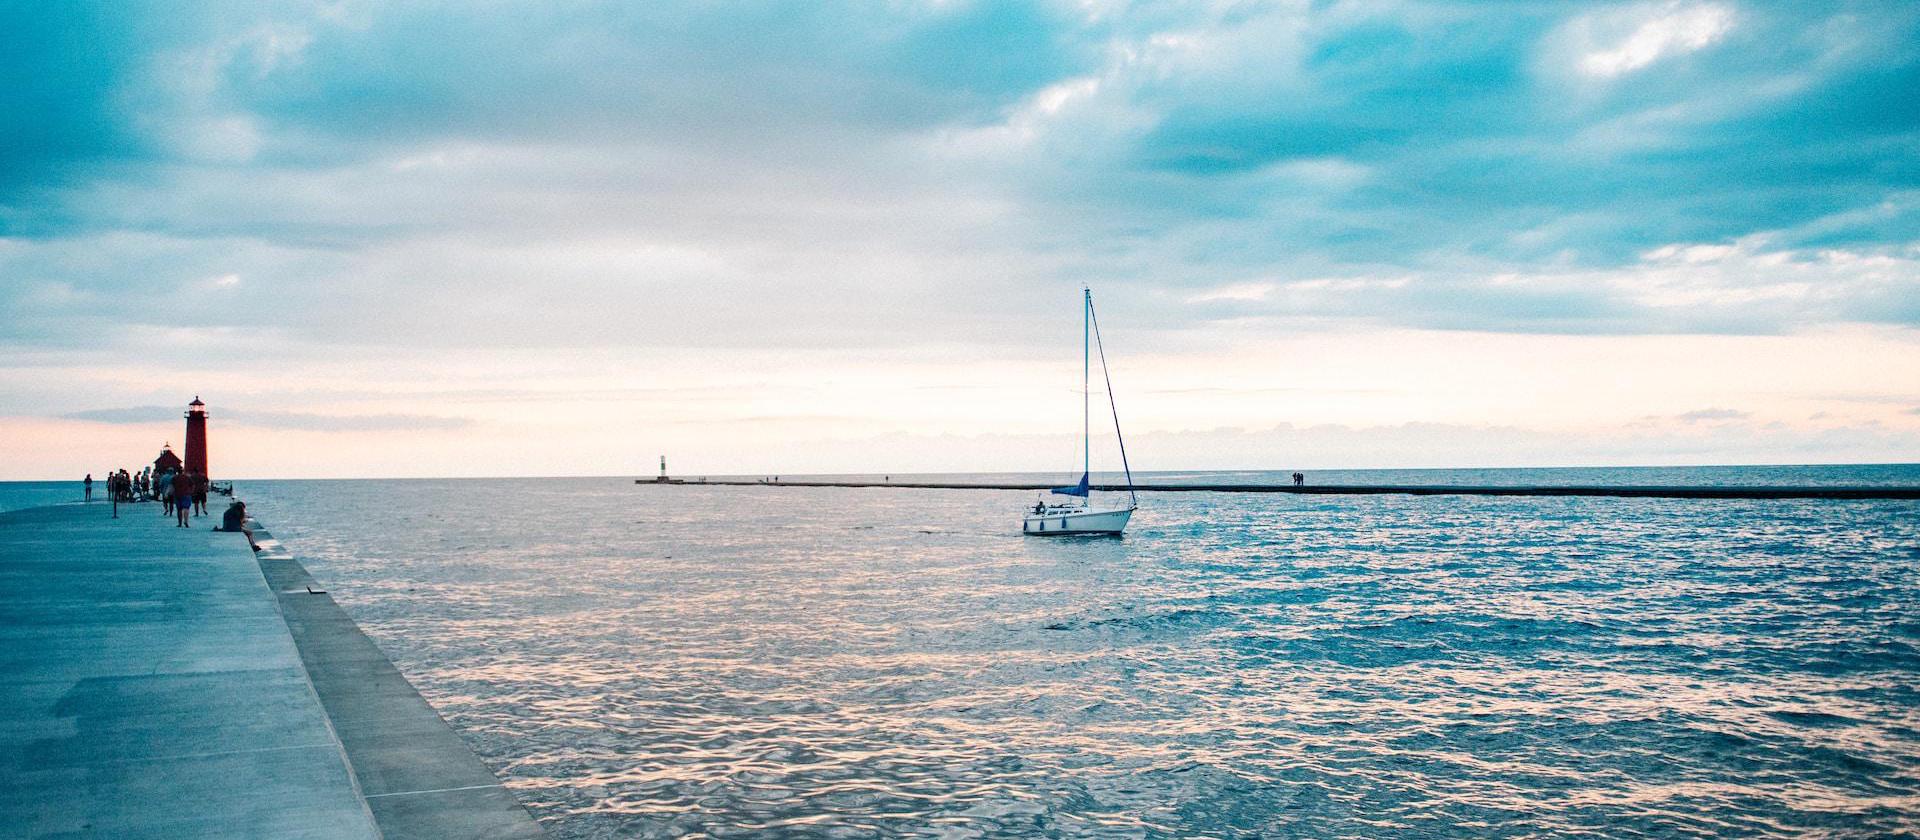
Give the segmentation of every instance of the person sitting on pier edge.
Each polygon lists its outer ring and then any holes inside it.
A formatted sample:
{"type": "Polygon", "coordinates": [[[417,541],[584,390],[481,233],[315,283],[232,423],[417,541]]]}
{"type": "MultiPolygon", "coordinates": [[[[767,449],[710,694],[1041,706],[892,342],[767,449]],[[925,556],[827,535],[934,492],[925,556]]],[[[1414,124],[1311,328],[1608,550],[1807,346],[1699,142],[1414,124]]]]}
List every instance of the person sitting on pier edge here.
{"type": "Polygon", "coordinates": [[[218,530],[235,532],[244,530],[244,525],[246,516],[244,502],[236,500],[230,503],[223,515],[223,523],[215,529],[218,530]]]}
{"type": "Polygon", "coordinates": [[[176,527],[190,527],[189,516],[192,508],[193,482],[191,475],[184,469],[174,473],[171,484],[177,521],[176,527]]]}

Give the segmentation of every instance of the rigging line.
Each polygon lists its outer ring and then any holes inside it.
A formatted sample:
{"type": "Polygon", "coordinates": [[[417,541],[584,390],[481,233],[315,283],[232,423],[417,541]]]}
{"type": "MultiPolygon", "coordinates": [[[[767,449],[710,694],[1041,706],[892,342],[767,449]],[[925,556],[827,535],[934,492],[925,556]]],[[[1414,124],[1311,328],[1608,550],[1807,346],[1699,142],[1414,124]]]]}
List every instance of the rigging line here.
{"type": "MultiPolygon", "coordinates": [[[[1092,309],[1090,288],[1083,287],[1084,308],[1083,313],[1083,471],[1082,482],[1090,482],[1090,357],[1087,338],[1091,320],[1092,309]]],[[[1086,506],[1091,507],[1091,490],[1084,495],[1086,506]]]]}
{"type": "Polygon", "coordinates": [[[1087,297],[1087,311],[1091,322],[1094,340],[1102,361],[1103,377],[1109,398],[1118,444],[1132,504],[1137,508],[1137,494],[1131,474],[1117,412],[1117,403],[1111,383],[1110,372],[1104,352],[1104,346],[1097,326],[1097,314],[1094,309],[1089,291],[1087,297]]]}

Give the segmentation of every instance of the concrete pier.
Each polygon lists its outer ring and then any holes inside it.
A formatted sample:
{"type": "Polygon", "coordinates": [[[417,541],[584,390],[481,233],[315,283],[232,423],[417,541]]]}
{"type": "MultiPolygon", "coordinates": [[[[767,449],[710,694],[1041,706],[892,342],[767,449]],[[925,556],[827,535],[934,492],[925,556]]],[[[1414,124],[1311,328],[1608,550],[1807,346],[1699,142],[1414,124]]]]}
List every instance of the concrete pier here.
{"type": "Polygon", "coordinates": [[[278,601],[309,678],[346,753],[363,796],[386,838],[536,838],[544,835],[522,806],[337,604],[323,586],[257,522],[250,522],[250,535],[258,547],[259,566],[278,601]]]}
{"type": "Polygon", "coordinates": [[[215,516],[195,519],[195,529],[178,529],[152,505],[124,506],[114,520],[108,504],[95,502],[0,512],[0,835],[39,838],[366,838],[537,837],[539,828],[327,595],[307,595],[305,572],[288,556],[257,560],[244,534],[211,532],[215,516]]]}
{"type": "MultiPolygon", "coordinates": [[[[1920,487],[1834,486],[1629,486],[1383,485],[1302,485],[1162,483],[1134,485],[1136,492],[1198,492],[1321,495],[1393,495],[1548,496],[1703,499],[1819,499],[1842,500],[1886,499],[1905,500],[1920,499],[1920,487]]],[[[715,480],[684,481],[665,482],[669,485],[1005,490],[1045,491],[1061,485],[1024,483],[937,483],[906,481],[715,480]]],[[[1091,489],[1104,492],[1126,492],[1126,485],[1094,484],[1091,489]]],[[[659,482],[636,480],[636,484],[647,485],[659,482]]]]}

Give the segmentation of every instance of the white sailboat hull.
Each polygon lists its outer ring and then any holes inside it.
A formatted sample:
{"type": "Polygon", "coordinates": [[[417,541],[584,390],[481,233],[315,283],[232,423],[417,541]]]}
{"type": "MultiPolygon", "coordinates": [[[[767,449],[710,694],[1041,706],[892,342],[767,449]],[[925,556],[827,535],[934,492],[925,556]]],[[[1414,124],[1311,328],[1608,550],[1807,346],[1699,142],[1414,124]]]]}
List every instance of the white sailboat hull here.
{"type": "Polygon", "coordinates": [[[1042,513],[1030,513],[1023,518],[1023,534],[1041,536],[1114,535],[1123,533],[1135,508],[1117,509],[1091,509],[1077,508],[1051,508],[1042,513]]]}
{"type": "Polygon", "coordinates": [[[1083,379],[1081,391],[1083,413],[1081,474],[1076,485],[1053,490],[1058,495],[1081,498],[1081,504],[1051,503],[1043,499],[1027,510],[1023,518],[1023,534],[1041,536],[1118,535],[1123,532],[1137,506],[1130,466],[1127,462],[1125,444],[1121,432],[1103,345],[1100,341],[1097,321],[1090,289],[1083,289],[1083,339],[1082,343],[1083,379]],[[1110,408],[1113,414],[1114,431],[1127,481],[1129,507],[1122,509],[1093,508],[1090,481],[1092,473],[1091,442],[1091,357],[1095,345],[1100,345],[1100,360],[1110,408]]]}

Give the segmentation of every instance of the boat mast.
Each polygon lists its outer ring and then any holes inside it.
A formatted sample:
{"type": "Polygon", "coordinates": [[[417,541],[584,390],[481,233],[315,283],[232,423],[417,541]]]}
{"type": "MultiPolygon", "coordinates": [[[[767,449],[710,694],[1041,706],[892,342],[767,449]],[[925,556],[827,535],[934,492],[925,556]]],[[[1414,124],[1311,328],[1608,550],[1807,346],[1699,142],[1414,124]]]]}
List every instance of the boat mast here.
{"type": "MultiPolygon", "coordinates": [[[[1092,306],[1091,302],[1090,287],[1083,287],[1083,482],[1090,481],[1090,326],[1092,306]]],[[[1091,498],[1090,491],[1084,497],[1086,506],[1090,507],[1091,498]]]]}
{"type": "Polygon", "coordinates": [[[1104,352],[1104,344],[1101,339],[1097,324],[1097,316],[1094,312],[1089,291],[1086,301],[1087,314],[1092,323],[1093,337],[1102,359],[1103,379],[1109,398],[1117,441],[1132,506],[1138,508],[1137,495],[1128,460],[1117,412],[1117,403],[1112,384],[1110,371],[1104,352]]]}

